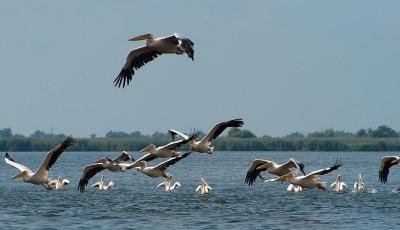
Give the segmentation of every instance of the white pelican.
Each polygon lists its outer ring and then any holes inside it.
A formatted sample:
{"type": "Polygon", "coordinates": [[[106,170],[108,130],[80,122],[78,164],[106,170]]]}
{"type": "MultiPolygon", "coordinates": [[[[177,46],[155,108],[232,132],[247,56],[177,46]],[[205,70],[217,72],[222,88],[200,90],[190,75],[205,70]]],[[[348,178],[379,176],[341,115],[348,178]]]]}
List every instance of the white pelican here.
{"type": "Polygon", "coordinates": [[[168,173],[164,171],[170,166],[174,164],[182,159],[187,157],[191,152],[186,152],[188,153],[185,153],[180,156],[169,159],[155,166],[151,167],[152,166],[147,166],[147,162],[145,161],[139,161],[135,167],[139,169],[142,173],[151,177],[161,177],[167,178],[172,176],[168,173]]]}
{"type": "Polygon", "coordinates": [[[354,184],[354,192],[363,192],[365,189],[365,185],[363,181],[362,176],[363,175],[359,174],[358,179],[354,184]]]}
{"type": "Polygon", "coordinates": [[[379,178],[381,182],[382,183],[386,183],[389,173],[389,168],[395,165],[399,165],[400,161],[400,157],[398,156],[386,156],[381,159],[381,160],[379,172],[379,178]]]}
{"type": "Polygon", "coordinates": [[[112,190],[112,189],[114,186],[115,185],[113,181],[110,181],[107,185],[104,180],[104,175],[101,175],[100,181],[95,183],[92,186],[91,184],[92,189],[94,187],[98,187],[100,191],[101,190],[112,190]]]}
{"type": "MultiPolygon", "coordinates": [[[[188,142],[191,148],[191,151],[195,151],[195,152],[212,154],[214,149],[214,147],[209,145],[211,145],[213,140],[217,138],[226,128],[231,127],[242,127],[244,123],[242,119],[232,119],[234,120],[230,120],[218,123],[214,126],[202,140],[198,142],[193,139],[188,142]]],[[[178,131],[172,129],[168,131],[174,140],[176,134],[180,136],[186,140],[190,138],[186,135],[178,131]]]]}
{"type": "Polygon", "coordinates": [[[246,178],[245,179],[245,183],[248,183],[249,186],[253,184],[256,180],[257,176],[258,177],[262,178],[260,173],[263,171],[267,171],[267,172],[278,176],[282,176],[292,171],[292,169],[298,168],[305,176],[304,168],[304,164],[295,160],[291,158],[289,161],[284,164],[280,165],[272,161],[259,159],[255,159],[250,167],[247,172],[246,178]]]}
{"type": "Polygon", "coordinates": [[[299,186],[291,184],[290,183],[287,189],[288,192],[296,192],[294,193],[300,192],[304,189],[303,188],[299,186]]]}
{"type": "Polygon", "coordinates": [[[10,165],[20,170],[20,173],[11,178],[14,179],[22,177],[24,182],[31,183],[37,185],[43,185],[46,189],[50,190],[52,189],[50,185],[51,180],[48,176],[48,171],[67,147],[71,146],[74,142],[74,139],[72,137],[68,137],[63,143],[50,150],[44,158],[36,172],[33,172],[32,170],[25,166],[16,162],[10,157],[8,153],[6,153],[5,158],[5,162],[10,165]]]}
{"type": "Polygon", "coordinates": [[[339,175],[337,175],[336,180],[332,183],[330,187],[335,191],[338,192],[340,192],[346,189],[347,189],[347,187],[346,183],[343,182],[341,176],[339,175]]]}
{"type": "Polygon", "coordinates": [[[181,54],[186,53],[188,57],[194,60],[194,52],[193,48],[194,44],[190,39],[181,37],[179,34],[175,33],[171,35],[166,37],[154,38],[152,34],[149,33],[129,39],[129,41],[133,41],[146,40],[146,45],[132,50],[129,53],[126,59],[126,61],[121,71],[117,77],[114,81],[115,86],[121,87],[121,83],[123,88],[130,83],[135,72],[138,69],[147,63],[153,60],[162,54],[166,54],[170,53],[181,54]]]}
{"type": "Polygon", "coordinates": [[[210,194],[209,193],[212,189],[205,180],[206,179],[202,178],[200,180],[200,184],[198,186],[195,191],[202,195],[206,194],[210,194]]]}
{"type": "Polygon", "coordinates": [[[67,179],[63,179],[63,181],[61,177],[58,177],[57,180],[53,180],[48,184],[50,185],[54,185],[56,190],[60,190],[64,188],[66,185],[70,184],[70,181],[67,179]]]}
{"type": "Polygon", "coordinates": [[[342,166],[342,162],[338,159],[333,166],[325,169],[321,169],[310,173],[304,176],[296,176],[296,172],[291,172],[285,175],[279,177],[275,179],[267,180],[264,182],[277,181],[286,181],[286,180],[290,183],[295,185],[300,186],[304,189],[305,188],[318,188],[323,190],[327,190],[327,185],[323,182],[318,181],[318,177],[322,175],[324,175],[337,169],[342,166]]]}
{"type": "Polygon", "coordinates": [[[172,184],[172,178],[171,176],[167,178],[166,179],[166,180],[158,185],[157,184],[157,188],[163,186],[165,187],[165,191],[173,191],[182,186],[181,185],[179,182],[174,182],[176,183],[172,184]]]}
{"type": "Polygon", "coordinates": [[[124,161],[132,160],[133,162],[133,159],[127,152],[123,151],[119,157],[114,160],[110,159],[106,157],[102,159],[95,161],[93,164],[85,166],[81,175],[78,187],[79,192],[84,192],[85,188],[87,185],[90,179],[99,172],[106,169],[113,172],[124,172],[128,169],[134,168],[135,167],[140,164],[134,162],[130,163],[124,163],[124,161]]]}

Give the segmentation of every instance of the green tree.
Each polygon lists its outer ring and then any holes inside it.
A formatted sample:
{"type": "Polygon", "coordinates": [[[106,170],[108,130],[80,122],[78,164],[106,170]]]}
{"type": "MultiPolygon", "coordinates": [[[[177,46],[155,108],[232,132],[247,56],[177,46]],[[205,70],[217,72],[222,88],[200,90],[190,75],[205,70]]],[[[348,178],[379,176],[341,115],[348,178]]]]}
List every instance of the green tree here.
{"type": "Polygon", "coordinates": [[[228,133],[228,137],[239,138],[256,138],[257,136],[250,131],[245,129],[241,129],[234,127],[236,128],[231,128],[228,133]]]}
{"type": "Polygon", "coordinates": [[[11,128],[2,128],[4,129],[0,129],[0,137],[6,137],[4,138],[8,137],[12,137],[13,133],[12,135],[12,131],[11,128]]]}
{"type": "Polygon", "coordinates": [[[367,130],[365,129],[359,129],[361,130],[357,131],[356,136],[360,137],[364,137],[368,136],[367,130]]]}
{"type": "Polygon", "coordinates": [[[379,126],[377,129],[372,131],[371,136],[374,137],[398,137],[398,136],[397,132],[393,129],[385,125],[381,125],[383,126],[379,126]]]}
{"type": "Polygon", "coordinates": [[[295,131],[297,132],[294,132],[285,136],[287,138],[304,138],[305,136],[303,133],[299,132],[295,131]]]}

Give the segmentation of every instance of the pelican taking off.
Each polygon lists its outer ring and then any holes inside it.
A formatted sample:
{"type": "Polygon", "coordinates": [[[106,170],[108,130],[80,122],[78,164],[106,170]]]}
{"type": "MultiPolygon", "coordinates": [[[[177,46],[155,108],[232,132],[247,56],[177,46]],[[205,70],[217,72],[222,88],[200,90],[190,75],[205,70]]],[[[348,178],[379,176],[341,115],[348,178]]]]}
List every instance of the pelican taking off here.
{"type": "Polygon", "coordinates": [[[121,71],[114,81],[115,86],[121,87],[121,83],[123,88],[130,83],[135,72],[138,69],[147,63],[153,60],[162,54],[166,54],[170,53],[181,54],[186,53],[188,57],[194,60],[194,52],[193,48],[194,44],[190,39],[181,37],[179,34],[175,33],[169,36],[157,38],[154,38],[152,34],[149,33],[129,39],[129,41],[133,41],[146,40],[146,45],[132,50],[129,53],[126,59],[126,61],[121,71]]]}
{"type": "Polygon", "coordinates": [[[338,192],[340,192],[346,189],[347,187],[347,186],[342,180],[341,176],[339,175],[338,174],[336,180],[332,183],[330,187],[335,191],[338,192]]]}
{"type": "Polygon", "coordinates": [[[386,156],[381,159],[381,160],[379,172],[379,178],[381,182],[382,183],[386,183],[389,173],[390,166],[391,167],[395,165],[399,165],[400,161],[400,157],[398,156],[386,156]]]}
{"type": "Polygon", "coordinates": [[[157,184],[157,188],[163,186],[165,187],[165,191],[173,191],[182,186],[181,185],[179,182],[176,182],[172,184],[172,178],[171,176],[167,178],[166,179],[166,180],[158,185],[157,184]]]}
{"type": "Polygon", "coordinates": [[[358,179],[354,184],[354,192],[363,192],[365,189],[365,185],[363,181],[362,175],[360,174],[359,173],[358,179]]]}
{"type": "Polygon", "coordinates": [[[61,154],[70,146],[74,143],[74,139],[72,137],[68,137],[63,143],[50,150],[44,158],[36,172],[33,172],[32,170],[25,166],[16,162],[12,159],[8,153],[6,153],[5,158],[5,162],[10,165],[15,167],[21,172],[14,176],[13,175],[12,179],[23,177],[22,178],[24,182],[31,183],[37,185],[43,185],[46,189],[51,190],[50,182],[52,181],[48,177],[48,171],[56,161],[61,154]]]}
{"type": "Polygon", "coordinates": [[[282,176],[289,173],[294,169],[297,168],[305,175],[304,168],[304,164],[293,159],[291,159],[287,162],[284,164],[280,165],[272,161],[259,159],[255,159],[249,169],[248,169],[245,181],[250,187],[256,180],[258,176],[262,179],[260,172],[264,171],[268,171],[267,172],[278,176],[282,176]]]}
{"type": "Polygon", "coordinates": [[[187,157],[192,152],[188,152],[186,153],[185,153],[180,156],[169,159],[155,166],[147,166],[147,162],[145,161],[141,161],[137,162],[137,166],[134,166],[137,168],[144,174],[151,177],[161,177],[167,178],[172,176],[168,173],[164,171],[170,166],[176,163],[182,159],[187,157]]]}
{"type": "MultiPolygon", "coordinates": [[[[188,142],[191,148],[191,151],[195,151],[196,152],[212,154],[215,147],[211,146],[213,140],[217,138],[226,128],[231,127],[242,127],[244,123],[242,119],[235,119],[226,121],[217,124],[213,127],[201,141],[197,142],[193,139],[188,142]]],[[[168,131],[174,140],[175,135],[179,135],[186,140],[190,138],[186,135],[178,131],[172,129],[168,131]]]]}
{"type": "Polygon", "coordinates": [[[49,183],[49,185],[54,185],[56,190],[60,190],[64,188],[66,185],[70,184],[70,181],[67,179],[63,179],[63,181],[61,177],[58,177],[57,180],[54,180],[49,183]]]}
{"type": "Polygon", "coordinates": [[[98,182],[97,182],[90,187],[94,188],[92,187],[98,187],[100,191],[101,190],[112,190],[112,189],[114,186],[115,185],[113,181],[110,181],[107,185],[104,180],[104,175],[101,175],[100,181],[98,182]]]}
{"type": "Polygon", "coordinates": [[[202,178],[200,180],[200,184],[198,186],[195,191],[202,195],[204,195],[209,194],[209,193],[212,189],[205,180],[206,179],[202,178]]]}

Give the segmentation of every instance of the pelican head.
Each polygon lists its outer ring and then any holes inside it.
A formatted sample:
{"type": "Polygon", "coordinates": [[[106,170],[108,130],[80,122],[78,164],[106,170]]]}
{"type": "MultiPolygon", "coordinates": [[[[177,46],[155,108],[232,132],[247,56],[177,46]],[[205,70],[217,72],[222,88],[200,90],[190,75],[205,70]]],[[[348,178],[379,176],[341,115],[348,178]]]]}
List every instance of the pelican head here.
{"type": "Polygon", "coordinates": [[[153,35],[150,33],[145,33],[147,34],[140,35],[132,38],[127,41],[133,41],[148,40],[153,40],[153,35]]]}
{"type": "Polygon", "coordinates": [[[28,176],[28,172],[26,171],[22,171],[24,172],[21,172],[12,177],[11,179],[15,179],[28,176]]]}
{"type": "Polygon", "coordinates": [[[151,153],[155,151],[157,149],[155,145],[153,144],[150,145],[141,150],[140,152],[147,152],[151,153]]]}
{"type": "Polygon", "coordinates": [[[337,175],[336,181],[339,182],[337,181],[341,181],[341,175],[337,175]]]}

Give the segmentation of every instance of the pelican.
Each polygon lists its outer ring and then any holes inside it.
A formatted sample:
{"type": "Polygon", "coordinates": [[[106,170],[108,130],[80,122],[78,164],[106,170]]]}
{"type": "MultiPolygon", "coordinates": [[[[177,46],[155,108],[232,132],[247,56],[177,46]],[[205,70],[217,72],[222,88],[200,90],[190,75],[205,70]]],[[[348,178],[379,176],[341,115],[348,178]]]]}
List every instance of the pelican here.
{"type": "Polygon", "coordinates": [[[343,190],[347,189],[347,185],[342,180],[341,175],[337,175],[336,180],[332,183],[330,187],[333,188],[334,191],[339,192],[343,191],[343,190]]]}
{"type": "Polygon", "coordinates": [[[114,81],[115,86],[121,87],[121,83],[123,88],[130,83],[135,72],[138,69],[147,63],[153,60],[162,54],[166,54],[170,53],[181,54],[186,53],[188,57],[194,60],[194,52],[193,48],[194,44],[190,39],[181,37],[179,34],[175,33],[171,35],[165,37],[155,38],[152,34],[149,33],[142,35],[131,38],[129,41],[133,41],[146,40],[146,45],[132,50],[129,53],[126,59],[126,61],[121,71],[114,81]]]}
{"type": "Polygon", "coordinates": [[[389,173],[390,166],[391,167],[395,165],[399,165],[400,161],[400,157],[398,156],[386,156],[381,159],[381,160],[379,172],[379,178],[381,182],[382,183],[386,183],[389,173]]]}
{"type": "Polygon", "coordinates": [[[300,186],[304,189],[305,188],[316,188],[324,190],[327,190],[327,185],[323,182],[318,181],[318,177],[322,175],[324,175],[337,169],[342,166],[343,163],[338,159],[333,166],[328,168],[317,170],[308,174],[304,176],[296,176],[296,172],[291,172],[285,175],[279,177],[275,179],[267,180],[264,182],[279,181],[283,181],[287,180],[290,183],[295,185],[300,186]]]}
{"type": "Polygon", "coordinates": [[[198,186],[195,191],[202,195],[209,194],[209,193],[212,189],[205,180],[206,179],[202,178],[200,180],[200,184],[198,186]]]}
{"type": "Polygon", "coordinates": [[[295,160],[291,158],[289,161],[281,165],[278,164],[272,161],[259,159],[255,159],[249,169],[248,169],[245,181],[250,186],[255,182],[257,177],[259,177],[263,180],[260,173],[263,171],[267,171],[267,172],[278,176],[282,176],[289,173],[292,169],[297,168],[305,175],[304,168],[304,164],[295,160]]]}
{"type": "Polygon", "coordinates": [[[133,168],[139,164],[136,162],[128,163],[124,163],[124,161],[133,160],[131,161],[135,160],[125,151],[124,151],[114,160],[106,157],[102,159],[95,161],[93,164],[85,166],[81,175],[78,187],[79,192],[84,192],[85,188],[92,177],[101,171],[105,169],[106,169],[113,172],[124,172],[128,169],[129,169],[133,168]]]}
{"type": "Polygon", "coordinates": [[[44,158],[36,172],[33,172],[32,170],[25,166],[16,162],[12,159],[8,153],[6,153],[5,158],[5,162],[21,171],[11,178],[14,179],[22,177],[24,182],[31,183],[37,185],[43,185],[46,189],[50,190],[52,189],[50,185],[51,180],[48,176],[48,171],[56,161],[61,154],[70,146],[74,143],[74,139],[72,137],[68,137],[63,143],[50,150],[44,158]]]}
{"type": "Polygon", "coordinates": [[[48,184],[50,185],[54,185],[56,190],[60,190],[64,188],[66,185],[70,184],[70,181],[67,179],[63,179],[63,181],[61,177],[58,177],[57,180],[53,180],[48,184]]]}
{"type": "Polygon", "coordinates": [[[294,193],[300,192],[304,189],[303,188],[299,186],[291,184],[290,183],[287,189],[288,192],[296,192],[294,193]]]}
{"type": "Polygon", "coordinates": [[[354,192],[363,192],[365,189],[365,185],[363,181],[362,175],[360,174],[359,173],[358,179],[354,184],[354,192]]]}
{"type": "Polygon", "coordinates": [[[100,191],[101,190],[112,190],[112,189],[114,186],[115,185],[113,181],[111,181],[106,185],[105,181],[104,180],[104,175],[101,175],[100,181],[95,183],[96,184],[91,185],[92,189],[94,187],[98,187],[100,191]]]}
{"type": "Polygon", "coordinates": [[[173,191],[182,186],[181,185],[179,182],[174,182],[176,183],[172,184],[172,178],[171,176],[167,178],[166,179],[166,180],[158,185],[157,184],[157,188],[163,186],[165,187],[165,191],[173,191]]]}
{"type": "Polygon", "coordinates": [[[182,159],[187,157],[192,152],[188,152],[186,153],[185,153],[180,156],[169,159],[157,165],[152,167],[147,165],[147,161],[139,161],[135,167],[144,174],[151,177],[161,177],[167,178],[172,176],[168,173],[164,171],[170,166],[176,163],[182,159]]]}
{"type": "MultiPolygon", "coordinates": [[[[213,140],[217,138],[226,128],[231,127],[242,127],[244,123],[242,119],[234,119],[232,120],[224,121],[216,124],[201,141],[198,142],[193,139],[188,142],[192,151],[211,154],[213,153],[214,148],[215,147],[211,146],[213,140]]],[[[178,131],[172,129],[168,130],[168,131],[172,137],[172,139],[174,139],[176,134],[177,135],[181,136],[184,140],[186,140],[190,138],[186,135],[178,131]]]]}

